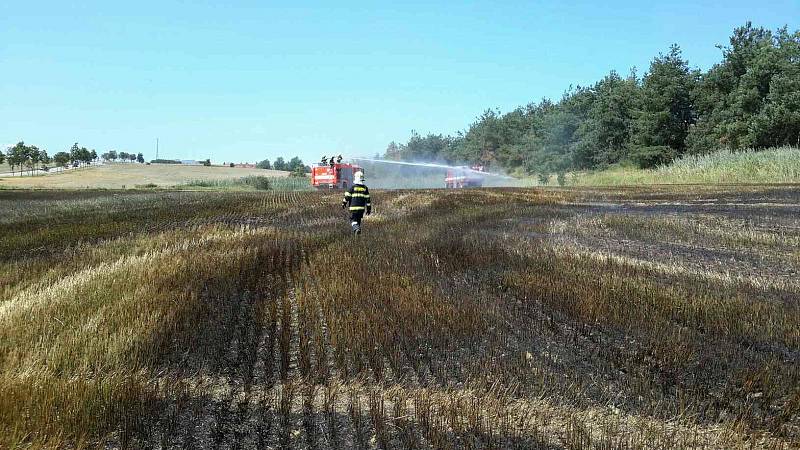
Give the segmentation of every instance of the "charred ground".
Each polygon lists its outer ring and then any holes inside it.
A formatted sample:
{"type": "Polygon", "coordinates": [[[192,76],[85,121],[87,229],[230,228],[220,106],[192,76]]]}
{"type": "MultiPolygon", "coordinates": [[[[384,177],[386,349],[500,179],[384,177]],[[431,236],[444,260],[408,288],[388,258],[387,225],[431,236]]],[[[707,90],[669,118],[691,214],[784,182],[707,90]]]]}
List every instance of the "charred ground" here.
{"type": "Polygon", "coordinates": [[[738,187],[671,186],[635,189],[391,191],[374,193],[376,210],[359,240],[351,239],[336,195],[315,193],[57,193],[0,191],[0,292],[0,446],[175,448],[634,448],[791,448],[800,443],[800,191],[794,186],[738,187]]]}

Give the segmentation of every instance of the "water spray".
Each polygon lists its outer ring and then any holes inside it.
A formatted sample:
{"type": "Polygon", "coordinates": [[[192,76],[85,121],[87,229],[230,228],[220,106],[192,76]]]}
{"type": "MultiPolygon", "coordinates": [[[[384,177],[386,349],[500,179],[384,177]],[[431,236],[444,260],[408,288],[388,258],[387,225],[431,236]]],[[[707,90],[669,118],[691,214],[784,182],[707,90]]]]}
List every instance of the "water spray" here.
{"type": "Polygon", "coordinates": [[[513,179],[513,177],[501,174],[491,173],[473,169],[467,166],[455,166],[433,163],[420,163],[400,161],[396,161],[370,158],[360,158],[356,157],[351,159],[355,161],[364,161],[376,163],[392,164],[399,165],[421,167],[436,168],[465,171],[466,172],[471,172],[485,176],[490,176],[508,179],[513,179]]]}

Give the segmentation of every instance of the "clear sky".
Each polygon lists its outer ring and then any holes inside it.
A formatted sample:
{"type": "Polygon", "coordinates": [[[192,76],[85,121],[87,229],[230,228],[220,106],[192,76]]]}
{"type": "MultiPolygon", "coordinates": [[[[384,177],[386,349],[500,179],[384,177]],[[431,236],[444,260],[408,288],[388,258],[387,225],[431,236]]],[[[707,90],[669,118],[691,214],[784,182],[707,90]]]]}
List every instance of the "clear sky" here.
{"type": "Polygon", "coordinates": [[[68,148],[75,141],[100,153],[112,149],[155,156],[155,140],[160,139],[161,157],[246,161],[297,155],[310,163],[323,154],[341,153],[347,156],[368,156],[383,152],[389,140],[405,141],[411,131],[454,133],[463,129],[488,107],[507,111],[543,97],[558,98],[570,84],[590,84],[614,69],[625,75],[632,66],[646,70],[652,57],[677,42],[692,65],[704,69],[721,59],[716,44],[725,44],[733,29],[749,20],[761,27],[799,26],[800,0],[701,0],[641,1],[329,2],[179,2],[157,1],[120,2],[0,0],[0,145],[24,140],[54,153],[68,148]]]}

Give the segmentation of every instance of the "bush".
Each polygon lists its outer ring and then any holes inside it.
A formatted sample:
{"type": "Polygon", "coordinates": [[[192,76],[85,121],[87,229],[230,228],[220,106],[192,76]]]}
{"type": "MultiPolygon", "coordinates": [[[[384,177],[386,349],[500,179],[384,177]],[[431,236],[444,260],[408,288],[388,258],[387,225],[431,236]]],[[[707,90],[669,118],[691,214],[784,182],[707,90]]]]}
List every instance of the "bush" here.
{"type": "Polygon", "coordinates": [[[539,182],[543,185],[547,185],[549,181],[550,175],[547,173],[541,172],[543,173],[539,173],[537,177],[539,182]]]}
{"type": "Polygon", "coordinates": [[[260,176],[249,176],[241,179],[245,185],[253,187],[258,190],[271,190],[271,182],[268,177],[260,176]]]}
{"type": "Polygon", "coordinates": [[[306,176],[305,172],[304,167],[300,166],[302,167],[297,168],[290,173],[289,176],[292,177],[300,177],[304,178],[306,176]]]}
{"type": "Polygon", "coordinates": [[[674,160],[677,155],[676,151],[670,147],[666,146],[650,146],[648,147],[638,147],[633,150],[631,156],[632,159],[640,168],[645,169],[653,168],[667,164],[673,160],[674,160]]]}
{"type": "Polygon", "coordinates": [[[177,160],[159,159],[158,159],[151,160],[151,163],[158,164],[182,164],[181,161],[177,160]]]}

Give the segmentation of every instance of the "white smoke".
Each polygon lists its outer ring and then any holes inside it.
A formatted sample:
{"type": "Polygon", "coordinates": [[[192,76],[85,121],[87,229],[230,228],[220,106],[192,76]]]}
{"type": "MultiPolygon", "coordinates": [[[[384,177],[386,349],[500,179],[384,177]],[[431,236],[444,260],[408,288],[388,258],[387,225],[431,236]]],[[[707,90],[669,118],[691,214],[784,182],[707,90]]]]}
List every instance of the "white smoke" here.
{"type": "Polygon", "coordinates": [[[479,171],[466,166],[459,166],[428,162],[415,162],[384,160],[383,159],[354,157],[349,159],[365,168],[366,174],[366,182],[371,187],[385,189],[443,188],[445,187],[445,180],[448,170],[456,170],[460,173],[474,173],[484,179],[483,187],[508,187],[518,185],[515,178],[503,174],[479,171]]]}

